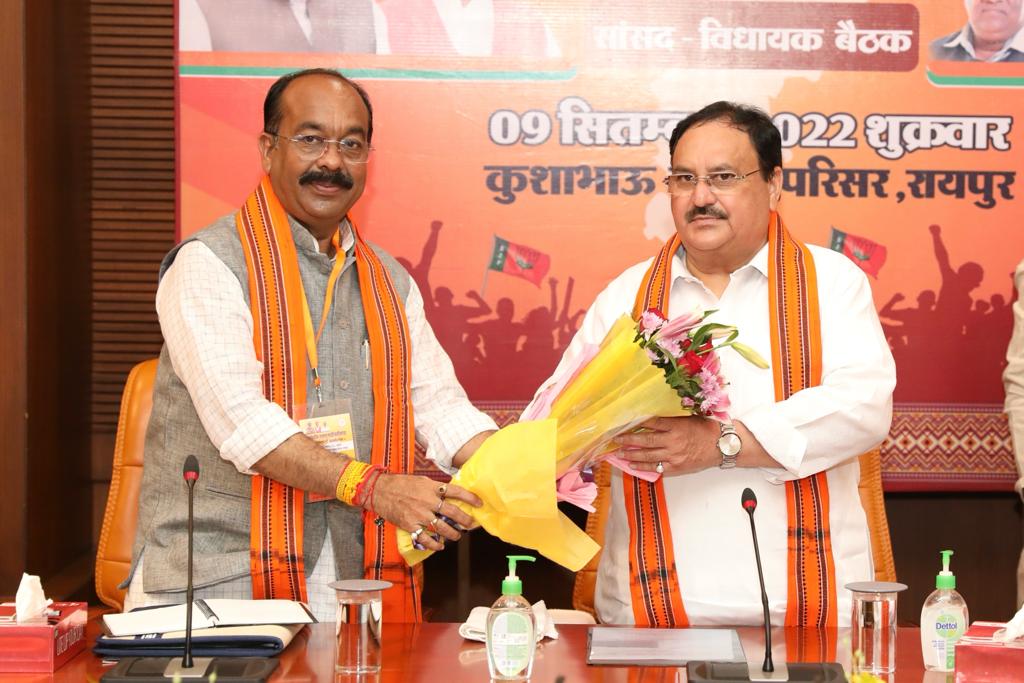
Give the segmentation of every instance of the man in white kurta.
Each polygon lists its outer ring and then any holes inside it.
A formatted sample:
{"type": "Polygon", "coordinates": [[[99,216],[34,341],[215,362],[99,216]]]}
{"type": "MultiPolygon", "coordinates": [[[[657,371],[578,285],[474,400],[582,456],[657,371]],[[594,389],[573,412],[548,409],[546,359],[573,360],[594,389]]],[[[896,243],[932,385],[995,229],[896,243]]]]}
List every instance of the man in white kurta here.
{"type": "MultiPolygon", "coordinates": [[[[822,384],[795,393],[787,401],[775,402],[772,370],[758,369],[729,348],[721,353],[723,374],[729,383],[730,418],[743,444],[732,468],[721,468],[724,458],[717,445],[720,427],[713,421],[693,417],[660,419],[648,423],[654,432],[620,437],[624,455],[640,468],[663,471],[680,592],[690,624],[761,624],[762,608],[747,514],[741,507],[741,491],[749,486],[758,497],[756,521],[772,621],[781,626],[787,605],[787,538],[786,481],[826,471],[830,503],[830,525],[836,572],[839,625],[848,625],[850,616],[849,582],[873,579],[870,539],[858,492],[859,469],[856,457],[881,442],[890,426],[895,367],[877,317],[865,274],[842,254],[811,246],[818,277],[823,353],[822,384]]],[[[671,264],[669,319],[694,310],[717,310],[708,320],[738,325],[741,340],[770,361],[769,334],[767,216],[779,205],[781,149],[756,150],[744,126],[750,110],[741,110],[739,125],[728,120],[734,105],[719,103],[709,117],[674,134],[671,173],[682,178],[669,182],[674,216],[683,245],[671,264]],[[769,180],[757,170],[768,168],[769,180]]],[[[595,604],[601,622],[634,624],[629,572],[629,532],[620,473],[613,469],[611,506],[597,580],[595,604]]],[[[593,303],[554,376],[573,364],[585,345],[599,343],[615,319],[631,310],[650,261],[633,266],[611,282],[593,303]]]]}
{"type": "MultiPolygon", "coordinates": [[[[1015,491],[1024,498],[1024,261],[1020,261],[1014,273],[1014,282],[1018,297],[1012,306],[1014,325],[1006,356],[1007,364],[1003,374],[1003,381],[1006,394],[1005,403],[1005,411],[1008,417],[1019,478],[1015,484],[1015,491]]],[[[1017,570],[1017,606],[1024,606],[1024,551],[1021,552],[1017,570]]]]}

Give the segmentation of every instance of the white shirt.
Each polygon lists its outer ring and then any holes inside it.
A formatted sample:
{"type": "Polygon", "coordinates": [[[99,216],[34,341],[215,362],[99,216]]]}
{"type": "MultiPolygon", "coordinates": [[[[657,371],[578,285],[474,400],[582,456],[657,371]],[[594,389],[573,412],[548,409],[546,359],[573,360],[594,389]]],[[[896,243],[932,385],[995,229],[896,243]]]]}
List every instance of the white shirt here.
{"type": "MultiPolygon", "coordinates": [[[[300,429],[281,407],[263,397],[261,380],[263,368],[253,349],[253,321],[239,282],[231,270],[203,243],[195,241],[183,246],[160,282],[155,300],[161,327],[174,370],[188,389],[207,434],[223,458],[233,463],[240,472],[251,474],[252,465],[300,429]]],[[[412,345],[411,396],[417,441],[426,445],[426,457],[450,473],[453,455],[475,434],[496,428],[493,420],[473,407],[456,378],[451,362],[426,321],[421,294],[410,279],[410,289],[405,305],[412,345]]],[[[349,252],[353,242],[347,223],[343,227],[342,249],[349,252]]],[[[314,236],[305,234],[314,250],[318,247],[314,236]]]]}
{"type": "MultiPolygon", "coordinates": [[[[456,53],[462,56],[490,56],[493,52],[493,40],[496,17],[493,0],[433,0],[433,4],[456,53]]],[[[373,8],[375,35],[378,54],[391,54],[387,17],[375,2],[373,8]]],[[[545,54],[537,56],[560,57],[561,51],[557,41],[545,23],[545,54]]],[[[516,7],[514,12],[531,13],[531,9],[516,7]]],[[[498,21],[504,19],[499,15],[498,21]]]]}
{"type": "MultiPolygon", "coordinates": [[[[179,51],[212,51],[212,43],[208,24],[204,15],[196,0],[179,0],[179,19],[178,23],[179,35],[179,51]]],[[[312,38],[312,24],[308,13],[307,0],[289,0],[290,8],[295,19],[306,38],[311,44],[312,38]]]]}
{"type": "Polygon", "coordinates": [[[980,60],[976,54],[973,42],[973,32],[969,23],[963,27],[963,29],[950,40],[942,45],[946,48],[954,48],[959,46],[975,60],[989,62],[998,62],[1007,59],[1011,50],[1024,53],[1024,29],[1019,30],[1005,43],[1001,49],[984,60],[980,60]]]}
{"type": "MultiPolygon", "coordinates": [[[[1019,477],[1015,484],[1015,489],[1019,495],[1024,496],[1024,260],[1015,269],[1014,282],[1018,296],[1012,305],[1014,325],[1006,356],[1007,364],[1003,374],[1005,393],[1005,411],[1008,416],[1019,477]]],[[[1020,566],[1020,572],[1024,573],[1024,562],[1020,566]]]]}
{"type": "MultiPolygon", "coordinates": [[[[762,610],[748,518],[740,503],[743,488],[751,487],[759,499],[755,518],[773,624],[783,624],[787,597],[787,522],[785,481],[827,470],[840,625],[849,624],[851,603],[845,583],[873,579],[869,533],[858,493],[859,467],[855,457],[880,443],[889,429],[896,368],[879,323],[866,276],[844,255],[811,245],[818,277],[823,345],[823,384],[799,392],[783,402],[775,402],[772,371],[754,367],[729,348],[721,353],[723,373],[729,383],[730,417],[743,422],[782,469],[708,469],[694,474],[666,477],[664,487],[670,510],[672,539],[684,606],[691,624],[761,624],[762,610]]],[[[735,271],[720,300],[689,272],[681,254],[673,258],[669,318],[694,310],[718,309],[708,320],[738,325],[740,339],[770,361],[767,245],[745,266],[735,271]]],[[[620,475],[614,470],[610,513],[598,575],[595,606],[603,623],[634,624],[629,584],[629,536],[620,475]]],[[[598,344],[615,319],[631,311],[642,279],[649,266],[650,260],[624,271],[596,298],[554,375],[571,365],[585,344],[598,344]]]]}

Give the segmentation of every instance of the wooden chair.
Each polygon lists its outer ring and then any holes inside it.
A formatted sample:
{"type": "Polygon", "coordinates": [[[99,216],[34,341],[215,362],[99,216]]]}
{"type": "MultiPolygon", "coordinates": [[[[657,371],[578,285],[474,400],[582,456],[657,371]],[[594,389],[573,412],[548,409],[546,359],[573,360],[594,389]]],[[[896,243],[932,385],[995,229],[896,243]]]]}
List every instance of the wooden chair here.
{"type": "Polygon", "coordinates": [[[97,553],[95,572],[96,592],[102,603],[122,611],[126,590],[118,588],[127,576],[131,561],[131,552],[137,524],[137,504],[142,477],[144,441],[152,406],[152,391],[158,363],[157,359],[150,359],[135,365],[127,378],[122,398],[115,443],[111,481],[97,553]]]}
{"type": "MultiPolygon", "coordinates": [[[[871,539],[872,553],[875,569],[875,581],[896,581],[896,574],[882,488],[880,456],[880,450],[876,448],[860,456],[860,469],[859,492],[862,505],[865,511],[871,539]]],[[[606,499],[610,494],[611,471],[609,465],[603,465],[595,474],[595,481],[598,487],[598,496],[594,503],[598,511],[587,517],[586,532],[600,545],[604,545],[604,531],[609,509],[606,499]]],[[[576,576],[573,594],[573,607],[596,617],[594,602],[598,563],[600,558],[600,551],[576,576]]]]}

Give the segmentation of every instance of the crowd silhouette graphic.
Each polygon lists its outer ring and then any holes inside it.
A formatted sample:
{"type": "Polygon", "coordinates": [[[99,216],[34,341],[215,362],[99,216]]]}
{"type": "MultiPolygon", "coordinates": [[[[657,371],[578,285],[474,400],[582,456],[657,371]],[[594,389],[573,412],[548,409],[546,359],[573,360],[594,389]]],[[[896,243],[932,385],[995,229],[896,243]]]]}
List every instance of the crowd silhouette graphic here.
{"type": "Polygon", "coordinates": [[[1012,278],[1009,287],[1010,295],[994,294],[987,300],[972,298],[984,279],[984,270],[978,263],[967,261],[955,268],[942,238],[940,225],[929,227],[935,259],[940,273],[938,293],[931,289],[920,291],[916,297],[916,306],[901,305],[907,300],[904,294],[896,292],[878,312],[897,365],[897,382],[894,399],[899,402],[956,403],[1001,403],[1003,395],[1001,375],[1006,364],[1005,353],[1013,325],[1011,305],[1013,297],[1012,278]]]}
{"type": "Polygon", "coordinates": [[[440,221],[433,221],[418,262],[414,264],[399,256],[398,261],[408,270],[423,295],[426,314],[436,336],[451,358],[458,378],[472,400],[483,401],[527,401],[552,372],[578,328],[585,311],[582,307],[571,313],[574,279],[569,277],[560,303],[557,278],[547,278],[549,305],[536,307],[517,319],[514,300],[506,297],[500,298],[492,307],[477,290],[466,291],[464,302],[458,302],[453,291],[447,286],[432,287],[429,277],[432,262],[437,250],[443,225],[440,221]]]}
{"type": "MultiPolygon", "coordinates": [[[[940,225],[929,227],[940,278],[937,289],[921,290],[910,306],[904,293],[896,293],[878,312],[897,365],[896,401],[906,403],[1001,403],[1003,395],[1001,375],[1005,365],[1005,351],[1012,329],[1012,275],[1007,295],[996,293],[986,299],[973,296],[984,280],[984,269],[971,260],[954,267],[942,238],[940,225]]],[[[541,384],[548,378],[577,329],[586,310],[572,308],[573,278],[569,277],[560,303],[557,278],[548,278],[548,305],[537,307],[518,317],[513,300],[501,297],[493,306],[476,290],[467,291],[460,302],[448,286],[431,287],[429,278],[432,261],[438,247],[442,223],[434,220],[417,264],[403,258],[398,259],[413,277],[423,295],[426,314],[439,341],[451,357],[457,376],[473,401],[527,401],[541,384]]]]}

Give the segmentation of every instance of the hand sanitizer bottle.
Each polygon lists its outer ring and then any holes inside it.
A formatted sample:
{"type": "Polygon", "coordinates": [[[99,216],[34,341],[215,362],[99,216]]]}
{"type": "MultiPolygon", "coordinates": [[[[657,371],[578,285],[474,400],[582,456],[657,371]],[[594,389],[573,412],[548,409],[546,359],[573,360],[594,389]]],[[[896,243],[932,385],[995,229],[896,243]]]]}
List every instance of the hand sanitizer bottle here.
{"type": "Polygon", "coordinates": [[[536,645],[536,622],[530,603],[522,596],[522,583],[516,574],[516,561],[536,561],[531,556],[508,555],[509,571],[502,584],[502,595],[492,606],[488,614],[486,625],[486,644],[490,674],[492,680],[525,680],[530,677],[536,645]]]}
{"type": "Polygon", "coordinates": [[[953,550],[942,550],[942,569],[936,577],[936,589],[927,598],[922,609],[920,627],[923,660],[926,670],[952,673],[955,667],[955,645],[967,628],[969,621],[968,608],[963,598],[955,589],[956,583],[954,574],[949,569],[949,563],[953,550]]]}

